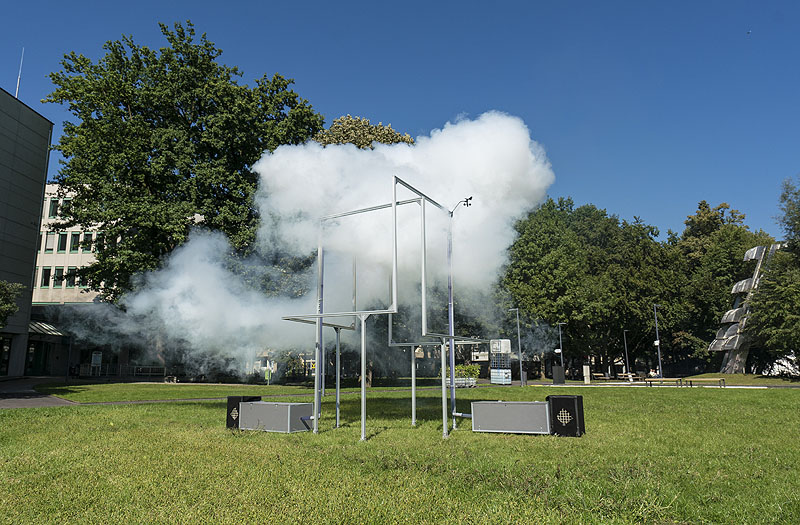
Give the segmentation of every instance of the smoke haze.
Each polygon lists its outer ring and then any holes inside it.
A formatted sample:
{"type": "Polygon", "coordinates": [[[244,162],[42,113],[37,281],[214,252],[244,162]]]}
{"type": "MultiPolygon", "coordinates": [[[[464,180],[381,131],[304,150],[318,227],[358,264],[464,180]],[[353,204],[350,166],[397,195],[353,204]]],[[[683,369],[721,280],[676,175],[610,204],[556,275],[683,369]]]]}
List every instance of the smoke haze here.
{"type": "MultiPolygon", "coordinates": [[[[373,150],[361,150],[351,145],[321,146],[315,142],[294,146],[282,146],[263,156],[254,168],[261,178],[255,201],[262,217],[257,249],[261,256],[288,255],[305,257],[317,252],[319,217],[392,202],[392,175],[398,176],[450,210],[463,198],[473,196],[471,208],[456,210],[453,223],[454,275],[456,290],[489,291],[506,259],[507,249],[514,239],[513,222],[542,201],[555,176],[542,148],[531,139],[528,129],[520,119],[491,111],[473,120],[463,119],[416,139],[416,146],[376,144],[373,150]]],[[[187,243],[174,252],[161,270],[142,275],[139,288],[122,299],[129,321],[114,321],[120,333],[134,333],[145,328],[163,332],[165,340],[184,341],[191,349],[248,362],[258,349],[314,348],[314,327],[280,320],[283,315],[315,313],[316,267],[294,278],[311,291],[303,297],[292,299],[265,296],[226,265],[231,248],[222,234],[194,231],[187,243]]],[[[325,311],[350,310],[352,294],[352,255],[358,254],[358,307],[387,307],[390,301],[391,215],[389,209],[326,222],[323,236],[325,247],[325,311]]],[[[402,302],[419,305],[420,224],[418,204],[399,207],[398,239],[402,302]]],[[[429,277],[434,284],[446,278],[446,241],[447,213],[427,207],[429,277]]],[[[398,191],[398,200],[414,197],[408,190],[398,191]]]]}

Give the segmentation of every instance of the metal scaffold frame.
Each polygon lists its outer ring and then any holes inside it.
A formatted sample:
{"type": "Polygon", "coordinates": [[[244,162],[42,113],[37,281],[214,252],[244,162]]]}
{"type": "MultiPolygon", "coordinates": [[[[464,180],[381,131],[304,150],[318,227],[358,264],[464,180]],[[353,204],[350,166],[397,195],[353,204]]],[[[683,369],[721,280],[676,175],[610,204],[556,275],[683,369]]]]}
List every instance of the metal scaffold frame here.
{"type": "MultiPolygon", "coordinates": [[[[313,314],[300,314],[281,317],[285,320],[316,325],[315,363],[317,363],[314,384],[313,432],[318,434],[321,411],[321,397],[324,391],[324,365],[323,326],[333,327],[336,335],[336,428],[340,422],[340,330],[355,330],[356,319],[360,320],[361,355],[361,441],[366,440],[366,320],[372,315],[389,315],[389,346],[411,347],[412,375],[412,425],[416,425],[416,372],[414,346],[441,345],[443,438],[448,436],[445,347],[450,340],[451,368],[453,367],[453,339],[461,339],[478,343],[486,340],[463,337],[456,337],[454,333],[452,305],[452,265],[451,261],[452,245],[452,212],[437,202],[398,177],[392,176],[392,202],[326,216],[319,218],[320,232],[317,257],[318,268],[317,283],[317,312],[313,314]],[[352,311],[324,312],[324,249],[322,239],[322,232],[326,222],[349,216],[372,212],[391,208],[392,225],[391,244],[391,263],[392,267],[391,288],[391,303],[387,308],[374,310],[357,310],[356,280],[357,268],[355,257],[353,263],[352,311]],[[392,315],[398,313],[398,253],[397,230],[397,207],[414,203],[420,205],[421,283],[422,337],[436,337],[438,341],[426,341],[397,343],[392,341],[392,315]],[[427,258],[425,213],[428,204],[448,214],[451,220],[448,230],[448,281],[450,294],[448,334],[429,332],[427,324],[427,258]],[[398,184],[411,192],[417,197],[397,201],[398,184]],[[326,321],[327,317],[335,319],[349,317],[354,319],[349,325],[326,321]]],[[[454,385],[452,381],[454,370],[451,370],[451,413],[456,416],[454,385]]]]}

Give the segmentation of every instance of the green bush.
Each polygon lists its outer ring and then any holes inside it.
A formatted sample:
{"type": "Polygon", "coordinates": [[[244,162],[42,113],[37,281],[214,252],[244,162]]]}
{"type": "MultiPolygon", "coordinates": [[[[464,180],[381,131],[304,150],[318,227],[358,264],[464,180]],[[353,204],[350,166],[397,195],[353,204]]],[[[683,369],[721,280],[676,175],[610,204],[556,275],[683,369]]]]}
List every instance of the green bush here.
{"type": "MultiPolygon", "coordinates": [[[[477,379],[479,377],[480,369],[480,365],[456,365],[455,370],[455,377],[462,378],[473,378],[477,379]]],[[[448,377],[449,375],[449,368],[448,370],[448,377]]]]}

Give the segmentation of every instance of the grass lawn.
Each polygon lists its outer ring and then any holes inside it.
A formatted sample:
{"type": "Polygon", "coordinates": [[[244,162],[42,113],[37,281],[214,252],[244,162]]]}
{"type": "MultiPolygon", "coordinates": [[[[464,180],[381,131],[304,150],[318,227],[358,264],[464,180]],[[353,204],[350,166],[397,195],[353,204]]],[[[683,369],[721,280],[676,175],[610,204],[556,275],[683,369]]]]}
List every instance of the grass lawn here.
{"type": "MultiPolygon", "coordinates": [[[[54,382],[37,385],[35,388],[38,392],[59,397],[79,403],[95,403],[102,402],[170,400],[223,398],[229,395],[284,396],[282,395],[313,396],[313,384],[303,386],[228,384],[175,383],[75,383],[54,382]]],[[[392,386],[375,386],[373,390],[394,390],[405,387],[410,388],[410,378],[406,382],[401,378],[392,386]]],[[[440,378],[418,378],[418,387],[440,386],[440,378]]],[[[342,387],[342,392],[353,392],[360,391],[359,387],[342,387]]],[[[335,393],[335,384],[328,384],[326,392],[335,393]]]]}
{"type": "Polygon", "coordinates": [[[224,426],[225,402],[74,406],[0,411],[0,523],[244,523],[642,523],[800,523],[800,412],[800,389],[746,390],[731,389],[494,387],[459,391],[459,410],[469,411],[469,400],[542,400],[550,393],[584,395],[587,434],[581,438],[471,433],[468,420],[446,440],[442,440],[440,392],[427,390],[418,393],[418,428],[410,428],[410,392],[372,391],[368,398],[368,442],[359,442],[359,396],[343,397],[344,428],[333,429],[332,396],[326,397],[320,435],[228,431],[224,426]]]}
{"type": "Polygon", "coordinates": [[[726,381],[726,385],[747,386],[796,386],[800,385],[800,378],[785,378],[768,376],[764,376],[756,374],[731,374],[707,373],[688,377],[687,379],[715,379],[724,378],[726,381]]]}

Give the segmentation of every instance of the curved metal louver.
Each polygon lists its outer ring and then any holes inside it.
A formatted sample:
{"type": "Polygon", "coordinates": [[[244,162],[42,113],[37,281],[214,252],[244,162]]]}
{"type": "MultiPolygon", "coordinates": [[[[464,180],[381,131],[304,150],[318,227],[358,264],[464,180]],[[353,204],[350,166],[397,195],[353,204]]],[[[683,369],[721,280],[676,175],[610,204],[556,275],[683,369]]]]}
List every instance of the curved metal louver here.
{"type": "Polygon", "coordinates": [[[722,318],[721,323],[730,323],[739,322],[746,313],[746,307],[739,307],[727,311],[722,318]]]}
{"type": "Polygon", "coordinates": [[[740,335],[736,335],[727,339],[724,345],[724,350],[736,350],[740,348],[744,341],[744,337],[740,335]]]}
{"type": "Polygon", "coordinates": [[[766,248],[765,246],[756,246],[746,251],[743,260],[746,261],[757,260],[761,258],[766,248]]]}
{"type": "Polygon", "coordinates": [[[734,294],[747,292],[753,288],[753,278],[749,278],[738,282],[733,286],[731,293],[734,294]]]}
{"type": "Polygon", "coordinates": [[[709,346],[708,350],[712,352],[715,351],[721,351],[725,350],[724,347],[725,340],[723,339],[715,339],[709,346]]]}

